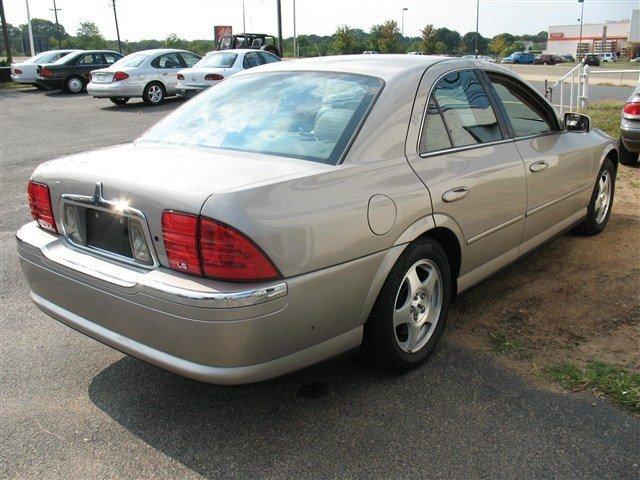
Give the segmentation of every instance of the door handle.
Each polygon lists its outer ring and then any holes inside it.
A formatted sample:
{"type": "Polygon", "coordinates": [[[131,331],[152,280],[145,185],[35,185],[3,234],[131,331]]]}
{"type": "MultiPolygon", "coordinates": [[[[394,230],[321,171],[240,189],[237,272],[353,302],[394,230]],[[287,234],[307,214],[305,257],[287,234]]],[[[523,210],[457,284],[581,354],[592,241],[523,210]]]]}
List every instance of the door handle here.
{"type": "Polygon", "coordinates": [[[462,187],[458,187],[448,191],[443,194],[442,200],[447,203],[459,200],[465,197],[469,194],[469,189],[463,185],[462,187]]]}
{"type": "Polygon", "coordinates": [[[546,169],[549,165],[547,161],[539,161],[530,165],[530,171],[533,172],[538,172],[546,169]]]}

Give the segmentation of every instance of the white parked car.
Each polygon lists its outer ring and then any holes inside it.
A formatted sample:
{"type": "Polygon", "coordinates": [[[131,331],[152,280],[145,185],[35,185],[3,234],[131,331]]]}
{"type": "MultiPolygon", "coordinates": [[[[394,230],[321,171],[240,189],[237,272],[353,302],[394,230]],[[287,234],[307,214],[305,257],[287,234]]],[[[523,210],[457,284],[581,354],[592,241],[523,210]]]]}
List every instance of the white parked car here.
{"type": "Polygon", "coordinates": [[[11,64],[11,78],[14,82],[26,84],[32,84],[40,88],[45,88],[36,84],[36,69],[38,64],[44,64],[53,63],[70,53],[75,53],[82,50],[77,50],[67,49],[65,50],[53,50],[42,52],[22,62],[16,62],[11,64]]]}
{"type": "Polygon", "coordinates": [[[410,51],[412,52],[407,52],[407,55],[425,55],[421,52],[415,51],[410,51]]]}
{"type": "Polygon", "coordinates": [[[602,54],[602,58],[601,56],[603,62],[615,62],[617,61],[617,57],[615,53],[611,52],[606,52],[602,54]]]}
{"type": "MultiPolygon", "coordinates": [[[[496,63],[495,59],[489,56],[483,55],[478,55],[477,59],[483,61],[491,63],[496,63]]],[[[465,55],[461,58],[468,59],[476,59],[475,53],[470,55],[465,55]]]]}
{"type": "Polygon", "coordinates": [[[161,104],[167,96],[176,95],[177,75],[179,70],[193,66],[202,58],[194,53],[176,49],[154,49],[133,53],[123,58],[107,68],[96,70],[91,73],[91,80],[87,87],[87,92],[97,98],[108,98],[117,105],[125,104],[132,97],[142,98],[145,103],[152,106],[161,104]]]}
{"type": "Polygon", "coordinates": [[[177,75],[177,82],[176,92],[179,97],[190,97],[221,81],[238,72],[261,65],[280,61],[280,58],[266,51],[251,49],[236,49],[211,52],[190,68],[180,70],[177,75]]]}

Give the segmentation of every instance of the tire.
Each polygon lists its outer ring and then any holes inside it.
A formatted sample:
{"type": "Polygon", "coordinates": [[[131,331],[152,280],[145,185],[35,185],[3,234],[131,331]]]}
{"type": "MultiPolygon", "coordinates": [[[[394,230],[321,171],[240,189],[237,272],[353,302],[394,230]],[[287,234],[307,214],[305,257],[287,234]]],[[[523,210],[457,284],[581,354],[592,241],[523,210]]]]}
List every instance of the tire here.
{"type": "Polygon", "coordinates": [[[596,235],[600,233],[604,230],[609,219],[613,205],[615,186],[616,169],[614,164],[611,159],[607,158],[599,172],[588,207],[587,216],[582,223],[577,228],[577,232],[583,235],[590,236],[596,235]],[[606,199],[606,203],[603,204],[606,199]]]}
{"type": "Polygon", "coordinates": [[[632,165],[637,165],[639,162],[639,153],[634,153],[629,151],[624,144],[621,137],[618,142],[619,160],[621,164],[629,166],[632,165]]]}
{"type": "Polygon", "coordinates": [[[433,351],[443,332],[451,298],[451,272],[447,256],[440,244],[431,238],[424,238],[409,245],[390,272],[380,292],[364,329],[363,352],[371,361],[384,371],[396,373],[404,373],[416,367],[426,360],[433,351]]]}
{"type": "Polygon", "coordinates": [[[74,94],[78,94],[82,92],[85,87],[85,83],[81,76],[71,76],[65,80],[64,89],[65,93],[74,94]]]}
{"type": "Polygon", "coordinates": [[[151,106],[156,106],[162,104],[165,98],[166,94],[165,87],[161,83],[157,82],[150,82],[145,88],[143,94],[143,100],[146,105],[151,106]]]}
{"type": "Polygon", "coordinates": [[[126,104],[129,100],[129,97],[110,97],[109,100],[116,105],[122,105],[126,104]]]}
{"type": "Polygon", "coordinates": [[[46,91],[48,89],[45,86],[36,84],[35,86],[38,90],[42,91],[46,91]]]}

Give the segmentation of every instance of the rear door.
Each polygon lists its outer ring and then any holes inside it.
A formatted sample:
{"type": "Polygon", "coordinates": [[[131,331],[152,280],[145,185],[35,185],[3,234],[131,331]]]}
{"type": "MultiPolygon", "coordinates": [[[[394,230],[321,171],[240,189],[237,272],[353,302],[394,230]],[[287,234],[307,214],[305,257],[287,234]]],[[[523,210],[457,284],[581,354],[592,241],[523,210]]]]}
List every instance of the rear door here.
{"type": "Polygon", "coordinates": [[[247,69],[262,65],[267,62],[260,56],[259,52],[250,52],[245,54],[243,62],[243,69],[247,69]]]}
{"type": "Polygon", "coordinates": [[[158,75],[160,79],[164,84],[166,88],[166,93],[170,95],[174,94],[177,83],[177,74],[180,69],[184,68],[181,58],[176,51],[170,53],[162,54],[152,62],[152,66],[157,69],[158,75]]]}
{"type": "Polygon", "coordinates": [[[82,75],[87,83],[90,81],[90,72],[101,68],[105,67],[104,60],[100,52],[87,52],[78,59],[76,63],[76,73],[82,75]]]}
{"type": "Polygon", "coordinates": [[[533,247],[559,231],[587,205],[592,185],[592,146],[585,134],[568,132],[563,130],[552,107],[528,86],[519,80],[509,75],[489,71],[486,72],[507,122],[507,126],[524,161],[527,179],[527,206],[525,227],[522,242],[524,251],[533,247]]]}
{"type": "Polygon", "coordinates": [[[407,144],[407,157],[412,167],[427,187],[431,196],[434,218],[437,226],[446,226],[458,231],[462,238],[464,252],[461,276],[474,272],[467,283],[474,283],[473,277],[484,277],[483,271],[496,269],[516,258],[523,227],[526,204],[526,184],[523,162],[512,140],[508,139],[506,128],[492,104],[480,77],[481,73],[474,68],[456,69],[443,65],[434,65],[427,70],[421,82],[414,110],[422,119],[412,118],[412,123],[421,122],[417,145],[407,144]]]}

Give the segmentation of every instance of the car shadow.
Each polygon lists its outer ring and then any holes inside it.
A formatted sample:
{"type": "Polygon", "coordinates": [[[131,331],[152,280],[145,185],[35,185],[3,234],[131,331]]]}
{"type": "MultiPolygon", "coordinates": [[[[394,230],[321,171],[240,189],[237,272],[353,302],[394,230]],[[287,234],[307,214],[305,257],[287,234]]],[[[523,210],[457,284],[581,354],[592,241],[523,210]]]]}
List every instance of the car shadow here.
{"type": "Polygon", "coordinates": [[[112,112],[133,113],[139,113],[142,109],[157,112],[170,111],[183,104],[185,100],[179,97],[167,97],[162,104],[157,106],[149,106],[144,103],[142,99],[134,98],[130,99],[125,105],[116,105],[107,99],[94,99],[98,101],[106,102],[106,104],[100,107],[100,110],[112,112]]]}
{"type": "Polygon", "coordinates": [[[517,462],[505,465],[504,457],[523,458],[532,453],[542,464],[560,448],[567,452],[568,459],[554,459],[554,466],[566,461],[573,468],[574,454],[586,455],[604,469],[609,457],[587,453],[605,442],[614,450],[639,451],[633,436],[640,434],[640,424],[634,429],[635,421],[598,400],[598,410],[589,400],[533,389],[517,377],[497,366],[490,357],[463,349],[444,341],[425,365],[401,377],[381,374],[357,357],[335,360],[261,384],[233,387],[202,384],[172,374],[127,356],[95,375],[89,387],[89,397],[94,404],[124,428],[154,448],[207,478],[281,478],[392,477],[428,470],[452,478],[472,471],[490,473],[498,461],[506,476],[518,474],[517,462]],[[546,433],[557,429],[573,431],[566,440],[546,433]],[[599,425],[582,430],[575,425],[599,425]]]}

